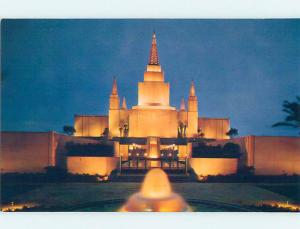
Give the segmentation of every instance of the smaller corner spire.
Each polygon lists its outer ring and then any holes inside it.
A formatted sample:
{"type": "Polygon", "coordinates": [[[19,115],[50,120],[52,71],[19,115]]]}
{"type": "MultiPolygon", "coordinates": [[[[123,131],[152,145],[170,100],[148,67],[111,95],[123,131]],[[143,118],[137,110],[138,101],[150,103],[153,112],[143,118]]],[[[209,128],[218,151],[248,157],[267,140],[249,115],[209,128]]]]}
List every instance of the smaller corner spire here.
{"type": "Polygon", "coordinates": [[[189,94],[190,98],[192,96],[196,96],[195,89],[195,87],[194,80],[192,80],[190,89],[189,94]]]}
{"type": "Polygon", "coordinates": [[[124,95],[122,102],[122,109],[127,110],[127,106],[125,97],[124,95]]]}
{"type": "Polygon", "coordinates": [[[180,111],[185,111],[186,110],[184,98],[182,98],[181,101],[180,107],[180,111]]]}
{"type": "Polygon", "coordinates": [[[118,95],[117,85],[116,78],[117,77],[113,77],[113,85],[111,94],[114,95],[118,95]]]}

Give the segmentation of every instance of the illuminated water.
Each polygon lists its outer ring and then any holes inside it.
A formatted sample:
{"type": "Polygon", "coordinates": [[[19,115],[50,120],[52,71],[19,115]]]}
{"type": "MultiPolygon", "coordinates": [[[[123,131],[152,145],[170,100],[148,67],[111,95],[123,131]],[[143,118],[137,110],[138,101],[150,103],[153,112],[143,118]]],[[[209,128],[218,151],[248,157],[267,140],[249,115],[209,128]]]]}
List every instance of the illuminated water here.
{"type": "MultiPolygon", "coordinates": [[[[252,210],[239,206],[216,202],[212,201],[198,200],[189,200],[191,201],[187,201],[190,207],[191,207],[194,212],[239,212],[250,211],[252,210]]],[[[104,201],[93,203],[87,203],[81,206],[74,206],[73,208],[69,208],[68,211],[92,212],[113,212],[118,211],[124,202],[126,200],[107,200],[109,201],[104,201]]]]}

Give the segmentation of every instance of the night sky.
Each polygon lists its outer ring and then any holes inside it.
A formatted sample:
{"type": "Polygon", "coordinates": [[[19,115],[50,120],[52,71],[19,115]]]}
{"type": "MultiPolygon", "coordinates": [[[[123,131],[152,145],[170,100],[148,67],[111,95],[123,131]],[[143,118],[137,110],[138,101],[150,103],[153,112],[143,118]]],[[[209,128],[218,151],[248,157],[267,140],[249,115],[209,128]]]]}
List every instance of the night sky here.
{"type": "Polygon", "coordinates": [[[152,32],[156,32],[160,62],[165,73],[165,80],[171,83],[171,105],[179,107],[181,97],[187,98],[191,80],[195,81],[199,105],[199,116],[212,117],[230,117],[232,126],[238,129],[240,135],[296,135],[299,131],[288,127],[272,128],[273,123],[283,120],[286,115],[281,111],[283,100],[295,101],[296,95],[300,95],[300,20],[2,20],[1,32],[2,44],[2,110],[2,130],[45,131],[53,130],[61,132],[64,125],[73,123],[73,114],[92,114],[103,115],[108,113],[108,101],[114,75],[116,77],[120,97],[125,96],[129,107],[137,104],[137,82],[143,80],[143,74],[148,61],[152,32]]]}

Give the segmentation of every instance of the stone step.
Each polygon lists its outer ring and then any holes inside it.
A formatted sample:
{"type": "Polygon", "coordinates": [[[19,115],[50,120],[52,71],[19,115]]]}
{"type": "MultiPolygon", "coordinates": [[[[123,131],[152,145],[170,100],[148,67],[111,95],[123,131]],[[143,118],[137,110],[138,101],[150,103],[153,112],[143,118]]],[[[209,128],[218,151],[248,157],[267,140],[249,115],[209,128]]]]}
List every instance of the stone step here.
{"type": "MultiPolygon", "coordinates": [[[[111,179],[110,180],[114,182],[142,182],[145,176],[145,174],[126,174],[122,173],[109,178],[111,179]]],[[[168,175],[170,181],[173,182],[193,182],[197,180],[192,176],[190,175],[181,174],[171,174],[173,175],[168,175]]]]}
{"type": "MultiPolygon", "coordinates": [[[[145,174],[150,170],[148,169],[141,169],[129,168],[125,168],[127,169],[122,169],[121,174],[145,174]]],[[[168,169],[164,168],[163,170],[168,174],[170,175],[173,174],[180,174],[185,175],[186,172],[185,169],[168,169]]]]}

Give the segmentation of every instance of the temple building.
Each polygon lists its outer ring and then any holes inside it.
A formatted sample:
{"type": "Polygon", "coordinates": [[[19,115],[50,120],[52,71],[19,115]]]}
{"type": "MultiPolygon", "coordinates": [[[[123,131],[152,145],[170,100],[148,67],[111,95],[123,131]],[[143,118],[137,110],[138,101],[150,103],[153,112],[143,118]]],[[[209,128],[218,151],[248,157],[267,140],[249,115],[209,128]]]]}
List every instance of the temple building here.
{"type": "Polygon", "coordinates": [[[123,98],[121,107],[118,92],[116,79],[114,79],[111,94],[109,97],[109,107],[108,116],[97,116],[75,115],[75,120],[74,127],[76,131],[75,136],[87,136],[96,137],[101,136],[106,128],[108,128],[110,137],[122,137],[147,138],[151,137],[164,138],[177,138],[179,135],[190,138],[195,137],[200,134],[206,138],[215,139],[228,139],[226,133],[230,128],[230,122],[228,118],[201,118],[198,114],[198,99],[196,93],[195,82],[191,82],[187,103],[187,109],[183,98],[178,111],[176,107],[170,106],[170,84],[165,81],[164,73],[160,64],[157,47],[156,36],[153,32],[149,61],[144,74],[144,81],[138,83],[138,104],[130,109],[127,109],[125,97],[123,98]]]}
{"type": "Polygon", "coordinates": [[[74,136],[89,137],[99,137],[108,129],[109,138],[116,140],[116,155],[123,154],[124,157],[128,155],[128,148],[131,143],[139,142],[140,147],[144,148],[149,157],[160,157],[160,150],[174,144],[180,148],[180,155],[189,154],[188,143],[181,145],[177,145],[178,138],[194,138],[200,135],[209,139],[226,139],[230,138],[226,134],[230,128],[230,123],[228,118],[201,118],[198,114],[198,99],[194,82],[191,83],[187,101],[187,110],[184,99],[182,99],[179,110],[170,105],[170,84],[165,81],[164,73],[162,67],[159,62],[156,37],[155,33],[153,33],[149,59],[144,76],[143,82],[138,82],[138,104],[130,109],[127,108],[125,97],[123,98],[121,107],[118,92],[116,79],[113,80],[112,90],[109,99],[109,107],[108,116],[97,116],[75,115],[75,120],[74,127],[76,131],[74,136]],[[127,146],[118,147],[119,144],[127,146]]]}
{"type": "Polygon", "coordinates": [[[43,172],[45,167],[57,167],[66,168],[68,172],[77,174],[110,175],[112,171],[116,170],[120,173],[127,169],[147,169],[157,167],[168,170],[182,170],[185,174],[191,168],[199,177],[210,175],[228,175],[237,173],[246,168],[252,168],[255,174],[262,175],[300,174],[300,141],[300,137],[244,136],[232,139],[226,134],[230,128],[230,120],[226,118],[213,118],[201,117],[201,112],[198,111],[198,104],[201,108],[201,99],[198,103],[198,89],[193,81],[190,84],[190,91],[186,92],[187,100],[182,99],[178,110],[170,104],[170,84],[166,82],[163,69],[160,65],[155,32],[153,33],[149,59],[144,74],[143,81],[138,83],[138,104],[130,108],[127,106],[125,98],[120,99],[117,84],[117,79],[113,79],[111,93],[107,99],[110,107],[106,115],[74,115],[74,127],[76,131],[73,136],[52,132],[1,132],[1,144],[1,171],[5,173],[16,172],[43,172]]]}

